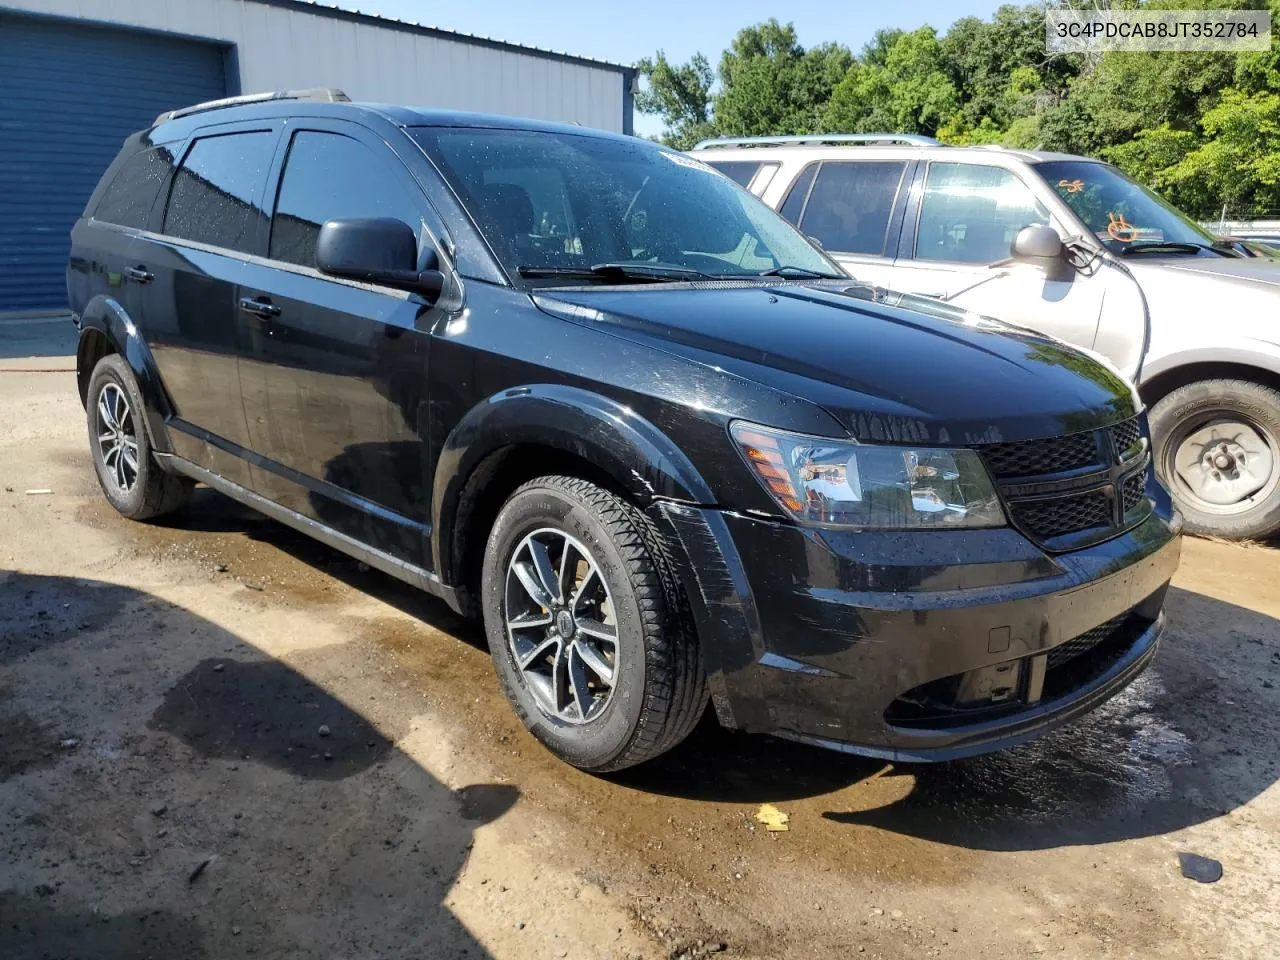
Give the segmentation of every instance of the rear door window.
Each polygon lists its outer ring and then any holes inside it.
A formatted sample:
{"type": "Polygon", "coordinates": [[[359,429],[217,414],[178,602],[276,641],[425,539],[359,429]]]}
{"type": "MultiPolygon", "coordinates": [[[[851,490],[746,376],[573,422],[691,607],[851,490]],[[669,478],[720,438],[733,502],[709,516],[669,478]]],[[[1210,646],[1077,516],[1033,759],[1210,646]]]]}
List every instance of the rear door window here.
{"type": "Polygon", "coordinates": [[[350,218],[396,218],[418,229],[421,203],[400,182],[384,158],[358,140],[336,133],[302,130],[294,135],[284,169],[271,226],[269,257],[314,268],[316,243],[321,226],[328,220],[350,218]]]}
{"type": "Polygon", "coordinates": [[[906,168],[906,161],[823,161],[820,166],[799,220],[801,230],[831,252],[884,256],[890,218],[906,168]]]}
{"type": "Polygon", "coordinates": [[[169,148],[159,147],[140,152],[125,162],[105,192],[94,214],[95,219],[127,227],[142,228],[148,227],[150,211],[173,166],[174,158],[169,148]]]}
{"type": "Polygon", "coordinates": [[[1013,240],[1021,229],[1029,225],[1050,223],[1048,212],[1037,200],[1029,187],[1011,172],[1000,167],[974,164],[934,162],[930,164],[921,203],[915,250],[915,259],[972,263],[990,263],[1009,257],[1013,240]]]}
{"type": "Polygon", "coordinates": [[[263,204],[263,194],[275,143],[275,134],[270,131],[254,131],[205,137],[195,140],[175,176],[166,209],[163,228],[166,235],[243,252],[256,252],[266,220],[263,204]]]}

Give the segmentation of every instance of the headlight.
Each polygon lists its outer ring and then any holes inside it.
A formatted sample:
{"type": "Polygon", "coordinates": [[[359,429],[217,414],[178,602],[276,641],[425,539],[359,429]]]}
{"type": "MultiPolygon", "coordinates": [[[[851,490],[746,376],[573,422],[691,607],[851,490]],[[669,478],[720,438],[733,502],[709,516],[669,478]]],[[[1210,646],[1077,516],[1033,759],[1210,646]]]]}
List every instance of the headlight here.
{"type": "Polygon", "coordinates": [[[782,508],[800,523],[819,526],[887,529],[1004,527],[1006,520],[991,480],[976,451],[961,449],[870,445],[787,433],[736,421],[730,431],[751,469],[782,508]]]}

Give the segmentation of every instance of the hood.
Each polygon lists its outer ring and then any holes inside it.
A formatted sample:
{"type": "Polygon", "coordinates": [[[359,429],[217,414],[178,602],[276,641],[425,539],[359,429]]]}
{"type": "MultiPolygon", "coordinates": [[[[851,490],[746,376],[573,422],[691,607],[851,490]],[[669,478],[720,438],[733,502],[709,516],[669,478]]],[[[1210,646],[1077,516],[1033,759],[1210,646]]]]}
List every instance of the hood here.
{"type": "Polygon", "coordinates": [[[1220,279],[1232,286],[1244,288],[1270,288],[1270,292],[1280,297],[1280,261],[1262,257],[1242,258],[1216,257],[1198,257],[1166,258],[1159,261],[1128,261],[1127,265],[1131,267],[1136,275],[1144,276],[1165,274],[1182,276],[1191,275],[1220,279]]]}
{"type": "Polygon", "coordinates": [[[1139,404],[1130,384],[1110,367],[1066,344],[933,301],[841,281],[832,283],[776,284],[691,283],[542,290],[533,299],[543,311],[578,322],[605,325],[614,333],[786,392],[824,407],[858,439],[960,445],[1053,436],[1090,429],[1133,415],[1139,404]]]}
{"type": "Polygon", "coordinates": [[[1280,262],[1257,258],[1184,257],[1126,263],[1146,295],[1151,317],[1151,338],[1148,356],[1217,348],[1255,349],[1258,343],[1280,345],[1280,262]]]}

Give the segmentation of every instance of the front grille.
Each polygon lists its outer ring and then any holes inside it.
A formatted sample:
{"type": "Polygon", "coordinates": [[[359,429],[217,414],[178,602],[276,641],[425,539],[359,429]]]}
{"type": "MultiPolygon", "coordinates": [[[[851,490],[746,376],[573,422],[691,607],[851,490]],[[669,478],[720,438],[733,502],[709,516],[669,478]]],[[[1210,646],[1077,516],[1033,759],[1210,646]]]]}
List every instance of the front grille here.
{"type": "Polygon", "coordinates": [[[1006,479],[1052,473],[1076,469],[1098,463],[1099,456],[1094,433],[1082,433],[1057,438],[989,444],[982,447],[980,452],[990,472],[998,479],[1006,479]]]}
{"type": "Polygon", "coordinates": [[[1126,618],[1127,614],[1122,614],[1088,631],[1049,650],[1047,657],[1047,669],[1053,669],[1091,650],[1108,637],[1126,618]]]}
{"type": "Polygon", "coordinates": [[[1143,500],[1147,479],[1143,418],[1138,416],[1108,427],[1054,438],[994,443],[977,448],[998,487],[1011,522],[1028,536],[1053,550],[1071,550],[1111,536],[1140,519],[1134,511],[1143,500]]]}
{"type": "Polygon", "coordinates": [[[1015,501],[1010,505],[1014,521],[1025,530],[1039,539],[1048,539],[1111,524],[1110,500],[1103,491],[1094,491],[1042,500],[1015,501]]]}
{"type": "Polygon", "coordinates": [[[1148,468],[1144,466],[1142,470],[1128,477],[1123,484],[1123,504],[1126,514],[1137,506],[1144,499],[1148,478],[1148,468]]]}
{"type": "Polygon", "coordinates": [[[1116,662],[1132,650],[1135,643],[1151,625],[1152,619],[1142,614],[1136,609],[1127,614],[1105,624],[1086,635],[1093,635],[1104,627],[1109,628],[1095,639],[1089,647],[1055,663],[1052,658],[1054,650],[1049,652],[1041,702],[1056,700],[1071,693],[1092,682],[1112,668],[1116,662]]]}
{"type": "Polygon", "coordinates": [[[1134,418],[1116,425],[1111,428],[1112,441],[1115,452],[1123,459],[1127,459],[1124,455],[1138,445],[1141,438],[1141,425],[1138,418],[1134,418]]]}

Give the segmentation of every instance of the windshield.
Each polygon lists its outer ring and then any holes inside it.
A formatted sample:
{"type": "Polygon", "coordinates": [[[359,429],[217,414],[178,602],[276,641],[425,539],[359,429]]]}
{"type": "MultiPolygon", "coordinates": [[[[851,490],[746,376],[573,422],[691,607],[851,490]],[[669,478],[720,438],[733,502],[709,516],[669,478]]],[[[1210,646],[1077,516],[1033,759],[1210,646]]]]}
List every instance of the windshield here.
{"type": "Polygon", "coordinates": [[[840,276],[840,270],[777,214],[724,176],[692,158],[641,140],[509,129],[422,127],[410,131],[461,199],[509,274],[526,278],[548,272],[537,282],[565,284],[575,270],[591,280],[590,268],[613,264],[613,272],[599,272],[594,279],[618,281],[646,270],[652,279],[753,276],[768,272],[840,276]]]}
{"type": "Polygon", "coordinates": [[[1121,253],[1127,247],[1149,244],[1182,244],[1196,247],[1211,246],[1214,242],[1214,237],[1140,184],[1110,165],[1089,161],[1062,161],[1037,164],[1034,169],[1065,201],[1094,235],[1114,252],[1121,253]]]}

